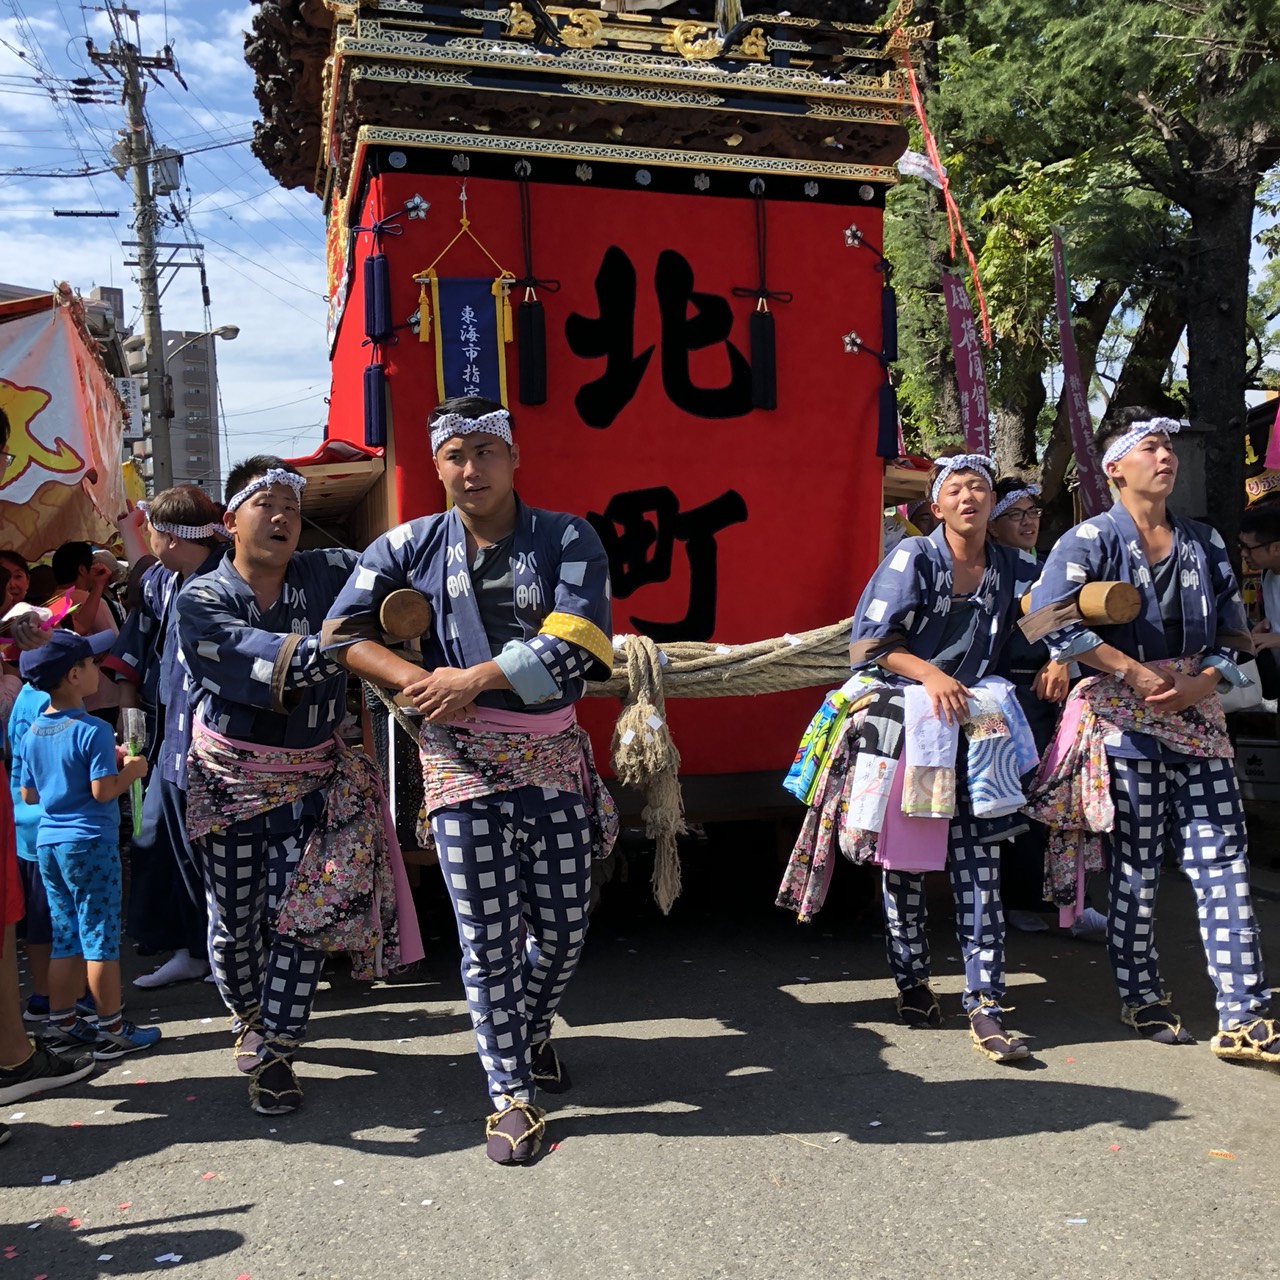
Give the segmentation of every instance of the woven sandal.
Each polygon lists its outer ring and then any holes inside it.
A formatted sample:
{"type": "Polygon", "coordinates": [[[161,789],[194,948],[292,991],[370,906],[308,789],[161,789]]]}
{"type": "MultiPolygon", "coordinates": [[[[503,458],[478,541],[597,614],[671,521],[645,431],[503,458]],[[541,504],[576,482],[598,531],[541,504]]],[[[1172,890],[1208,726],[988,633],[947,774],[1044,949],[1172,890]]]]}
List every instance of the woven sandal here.
{"type": "Polygon", "coordinates": [[[302,1090],[292,1065],[292,1053],[276,1048],[274,1044],[264,1046],[264,1054],[251,1076],[249,1086],[249,1098],[252,1109],[259,1114],[273,1116],[290,1113],[300,1108],[303,1100],[302,1090]]]}
{"type": "Polygon", "coordinates": [[[254,1007],[243,1015],[232,1015],[231,1026],[235,1036],[233,1054],[236,1069],[245,1074],[251,1074],[258,1068],[260,1051],[264,1042],[264,1030],[259,1009],[254,1007]]]}
{"type": "Polygon", "coordinates": [[[495,1162],[502,1164],[524,1163],[533,1159],[539,1152],[545,1131],[544,1111],[526,1101],[503,1094],[499,1100],[507,1104],[505,1108],[487,1117],[485,1125],[486,1155],[495,1162]]]}
{"type": "Polygon", "coordinates": [[[1123,1005],[1120,1016],[1122,1023],[1138,1031],[1140,1035],[1152,1042],[1171,1045],[1192,1045],[1196,1041],[1183,1026],[1179,1015],[1168,1011],[1172,998],[1167,996],[1160,1000],[1142,1005],[1123,1005]]]}
{"type": "Polygon", "coordinates": [[[1012,1011],[1011,1007],[1006,1008],[987,998],[980,998],[979,1006],[969,1012],[970,1034],[974,1049],[990,1060],[999,1063],[1009,1063],[1023,1060],[1031,1056],[1024,1033],[1004,1029],[1001,1022],[1001,1014],[1012,1011]]]}
{"type": "Polygon", "coordinates": [[[568,1070],[563,1066],[551,1041],[548,1039],[533,1047],[531,1058],[531,1070],[533,1081],[539,1090],[552,1094],[559,1094],[569,1091],[572,1083],[568,1070]]]}
{"type": "Polygon", "coordinates": [[[940,1006],[935,994],[927,982],[899,991],[897,998],[897,1011],[900,1019],[907,1026],[913,1028],[940,1027],[942,1020],[940,1006]]]}
{"type": "Polygon", "coordinates": [[[1236,1027],[1220,1029],[1210,1042],[1211,1049],[1215,1056],[1226,1061],[1255,1062],[1266,1064],[1280,1064],[1280,1021],[1266,1017],[1257,1017],[1236,1027]]]}

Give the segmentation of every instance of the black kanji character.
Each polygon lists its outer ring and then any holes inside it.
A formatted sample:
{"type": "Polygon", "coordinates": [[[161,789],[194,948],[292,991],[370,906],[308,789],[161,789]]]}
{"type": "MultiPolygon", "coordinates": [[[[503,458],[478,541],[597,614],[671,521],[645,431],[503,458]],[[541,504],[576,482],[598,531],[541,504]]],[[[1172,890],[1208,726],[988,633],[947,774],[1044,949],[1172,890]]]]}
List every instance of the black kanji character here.
{"type": "Polygon", "coordinates": [[[652,345],[637,356],[633,355],[636,294],[636,272],[628,256],[618,246],[609,246],[594,281],[599,315],[594,319],[575,312],[566,320],[566,337],[571,351],[577,356],[589,359],[605,358],[607,364],[601,377],[582,386],[575,396],[575,406],[583,422],[594,428],[607,428],[634,396],[643,377],[654,349],[652,345]]]}
{"type": "Polygon", "coordinates": [[[591,512],[587,518],[600,536],[608,555],[614,596],[625,598],[644,585],[667,581],[671,575],[674,542],[684,542],[689,563],[689,605],[684,618],[675,622],[661,622],[632,617],[631,624],[640,632],[659,642],[678,640],[707,641],[714,634],[717,602],[718,550],[715,536],[726,527],[747,520],[747,506],[738,491],[730,490],[699,507],[686,512],[679,511],[679,500],[669,487],[657,487],[615,494],[601,515],[591,512]]]}
{"type": "Polygon", "coordinates": [[[728,301],[720,295],[698,292],[693,289],[693,268],[680,253],[665,249],[659,256],[654,280],[662,323],[662,346],[661,365],[664,388],[669,399],[687,413],[706,418],[727,418],[747,415],[753,408],[751,364],[729,339],[734,319],[728,301]],[[722,387],[704,388],[694,385],[689,369],[690,353],[723,342],[730,366],[730,380],[722,387]],[[695,315],[687,315],[691,304],[695,315]]]}

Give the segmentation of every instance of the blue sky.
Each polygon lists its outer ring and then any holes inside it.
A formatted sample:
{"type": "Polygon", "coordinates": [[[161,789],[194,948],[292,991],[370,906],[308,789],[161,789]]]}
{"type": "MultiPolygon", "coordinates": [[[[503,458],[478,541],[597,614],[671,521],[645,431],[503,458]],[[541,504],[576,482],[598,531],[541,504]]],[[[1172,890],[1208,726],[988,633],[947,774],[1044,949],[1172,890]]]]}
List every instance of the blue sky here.
{"type": "MultiPolygon", "coordinates": [[[[321,440],[329,373],[325,342],[324,221],[317,197],[281,188],[243,144],[195,153],[193,149],[249,137],[258,113],[242,43],[254,6],[222,0],[132,0],[141,15],[141,50],[150,54],[171,43],[189,92],[168,75],[149,87],[146,107],[158,143],[183,151],[194,237],[205,244],[213,326],[235,323],[242,330],[236,340],[217,344],[227,442],[232,459],[264,449],[290,457],[311,451],[321,440]]],[[[0,0],[0,169],[70,170],[105,163],[124,116],[115,93],[105,106],[54,102],[33,80],[42,69],[61,78],[97,74],[84,57],[86,32],[104,50],[112,38],[106,15],[69,0],[0,0]]],[[[128,320],[136,317],[138,294],[120,241],[134,239],[130,188],[111,172],[89,179],[0,176],[1,280],[43,289],[62,279],[86,294],[94,284],[124,288],[128,320]],[[116,220],[54,218],[53,208],[120,210],[116,220]]],[[[178,271],[161,304],[166,329],[206,329],[196,270],[178,271]]],[[[182,240],[182,228],[167,226],[161,239],[182,240]]]]}

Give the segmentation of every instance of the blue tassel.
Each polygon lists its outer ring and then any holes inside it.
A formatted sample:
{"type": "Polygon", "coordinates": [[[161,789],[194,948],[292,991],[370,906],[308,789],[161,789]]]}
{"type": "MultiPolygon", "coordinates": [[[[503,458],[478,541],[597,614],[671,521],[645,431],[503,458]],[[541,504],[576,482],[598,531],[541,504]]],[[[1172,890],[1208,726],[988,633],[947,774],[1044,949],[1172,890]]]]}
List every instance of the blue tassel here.
{"type": "Polygon", "coordinates": [[[383,364],[373,363],[366,367],[363,380],[364,446],[371,448],[385,447],[387,440],[386,379],[383,364]]]}

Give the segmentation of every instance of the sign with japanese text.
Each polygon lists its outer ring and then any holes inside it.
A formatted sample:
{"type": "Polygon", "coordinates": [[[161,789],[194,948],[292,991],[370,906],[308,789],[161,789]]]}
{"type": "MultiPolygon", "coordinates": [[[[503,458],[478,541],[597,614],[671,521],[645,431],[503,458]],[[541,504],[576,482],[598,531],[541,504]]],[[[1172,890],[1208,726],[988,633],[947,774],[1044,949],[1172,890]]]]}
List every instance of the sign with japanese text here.
{"type": "Polygon", "coordinates": [[[942,289],[949,326],[965,441],[968,452],[986,455],[990,453],[989,426],[989,409],[984,368],[979,338],[968,293],[962,278],[954,272],[944,271],[942,275],[942,289]]]}

